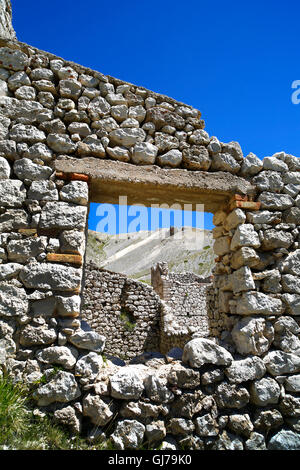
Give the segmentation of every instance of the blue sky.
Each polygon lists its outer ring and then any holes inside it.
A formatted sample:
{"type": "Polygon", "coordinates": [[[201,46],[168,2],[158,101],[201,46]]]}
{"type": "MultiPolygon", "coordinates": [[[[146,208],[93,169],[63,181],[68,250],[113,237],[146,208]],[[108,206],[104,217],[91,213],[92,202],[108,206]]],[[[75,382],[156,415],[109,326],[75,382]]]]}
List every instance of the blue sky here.
{"type": "Polygon", "coordinates": [[[215,135],[224,142],[235,140],[240,143],[245,155],[252,151],[260,158],[282,150],[300,156],[300,106],[292,103],[292,82],[300,79],[299,40],[299,25],[300,3],[292,0],[287,2],[271,0],[244,2],[236,1],[152,0],[105,1],[53,0],[49,3],[32,0],[13,0],[13,23],[19,40],[104,73],[170,96],[200,109],[210,135],[215,135]]]}

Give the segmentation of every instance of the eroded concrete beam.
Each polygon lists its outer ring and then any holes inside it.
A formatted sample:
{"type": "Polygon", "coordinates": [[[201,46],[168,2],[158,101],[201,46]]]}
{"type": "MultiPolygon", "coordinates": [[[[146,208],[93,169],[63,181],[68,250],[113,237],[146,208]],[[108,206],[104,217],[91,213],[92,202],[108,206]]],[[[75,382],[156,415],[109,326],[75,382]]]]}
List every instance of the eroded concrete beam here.
{"type": "Polygon", "coordinates": [[[213,173],[180,169],[163,169],[157,166],[138,166],[122,162],[116,162],[108,160],[100,160],[96,158],[88,158],[78,159],[70,157],[56,159],[55,170],[67,173],[81,173],[90,176],[90,192],[91,202],[119,204],[119,196],[127,196],[128,204],[143,204],[147,206],[154,204],[203,204],[206,212],[215,212],[222,206],[227,203],[233,194],[254,195],[254,188],[249,182],[242,178],[228,173],[222,172],[213,173]]]}

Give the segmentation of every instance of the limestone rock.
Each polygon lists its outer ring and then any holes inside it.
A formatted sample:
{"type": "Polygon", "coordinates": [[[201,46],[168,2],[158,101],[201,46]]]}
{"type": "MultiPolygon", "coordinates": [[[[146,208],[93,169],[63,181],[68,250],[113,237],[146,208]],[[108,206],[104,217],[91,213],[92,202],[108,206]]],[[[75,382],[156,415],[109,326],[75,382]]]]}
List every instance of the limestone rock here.
{"type": "Polygon", "coordinates": [[[56,134],[52,133],[54,134],[49,134],[47,138],[47,143],[50,148],[55,152],[63,154],[68,154],[73,153],[76,149],[76,145],[75,145],[67,134],[56,134]]]}
{"type": "Polygon", "coordinates": [[[299,434],[289,430],[282,430],[276,434],[272,437],[271,438],[268,445],[268,450],[300,450],[300,436],[299,434]]]}
{"type": "Polygon", "coordinates": [[[89,394],[84,397],[82,404],[83,406],[83,415],[89,417],[94,425],[99,426],[105,426],[111,420],[113,416],[113,412],[111,404],[110,404],[103,400],[100,396],[96,395],[89,394]]]}
{"type": "Polygon", "coordinates": [[[38,406],[47,406],[54,402],[58,402],[65,403],[74,400],[80,396],[81,394],[79,387],[75,379],[73,374],[63,371],[59,371],[48,383],[38,388],[34,394],[38,401],[38,406]]]}
{"type": "Polygon", "coordinates": [[[260,172],[263,166],[263,164],[261,160],[254,154],[253,153],[249,153],[244,159],[242,163],[240,172],[242,176],[253,176],[260,172]]]}
{"type": "Polygon", "coordinates": [[[146,137],[146,134],[143,129],[131,128],[121,128],[123,129],[118,129],[114,130],[111,132],[109,134],[110,141],[114,144],[119,145],[126,147],[131,147],[138,143],[140,143],[144,141],[146,137]]]}
{"type": "Polygon", "coordinates": [[[48,345],[54,343],[57,337],[56,329],[52,328],[48,328],[48,325],[46,324],[39,326],[33,326],[29,324],[25,326],[25,328],[21,331],[20,342],[21,345],[27,347],[43,345],[48,345]]]}
{"type": "Polygon", "coordinates": [[[27,55],[23,52],[19,50],[15,50],[8,47],[1,47],[0,50],[0,56],[1,66],[7,69],[17,71],[21,71],[25,69],[28,65],[29,63],[29,59],[27,55]]]}
{"type": "Polygon", "coordinates": [[[52,175],[53,171],[50,167],[46,166],[39,165],[33,162],[27,158],[22,158],[21,160],[17,160],[14,164],[14,171],[20,180],[24,180],[26,179],[32,181],[36,181],[47,180],[52,175]]]}
{"type": "Polygon", "coordinates": [[[281,300],[259,292],[251,291],[243,293],[241,297],[237,300],[237,307],[236,307],[238,314],[243,315],[251,315],[255,314],[262,315],[279,315],[283,312],[282,304],[281,300]]]}
{"type": "Polygon", "coordinates": [[[104,349],[105,345],[105,337],[100,335],[96,332],[92,331],[77,330],[75,333],[68,338],[69,342],[80,349],[85,349],[96,352],[102,353],[104,349]]]}
{"type": "Polygon", "coordinates": [[[25,286],[25,287],[33,289],[50,289],[62,291],[70,291],[78,289],[80,287],[81,277],[81,270],[75,268],[57,264],[53,265],[48,263],[34,263],[25,266],[20,273],[20,278],[25,286]]]}
{"type": "Polygon", "coordinates": [[[70,348],[63,346],[53,346],[41,350],[36,353],[36,358],[41,362],[45,364],[53,364],[60,365],[66,369],[72,369],[76,362],[78,354],[74,351],[74,347],[72,351],[70,348]]]}
{"type": "Polygon", "coordinates": [[[9,178],[11,173],[11,169],[9,164],[7,160],[3,157],[0,157],[0,180],[4,180],[9,178]]]}
{"type": "Polygon", "coordinates": [[[111,436],[111,440],[114,447],[118,450],[123,450],[127,449],[131,450],[138,449],[141,445],[143,441],[145,430],[145,426],[135,420],[125,420],[119,422],[114,432],[111,436]]]}
{"type": "Polygon", "coordinates": [[[99,373],[103,365],[103,361],[102,356],[94,352],[92,352],[85,355],[78,360],[76,364],[75,371],[76,376],[84,379],[84,380],[88,379],[89,382],[94,381],[99,373]]]}
{"type": "Polygon", "coordinates": [[[157,155],[158,149],[156,146],[147,142],[141,142],[134,145],[132,156],[132,162],[136,164],[147,165],[153,164],[155,161],[157,155]]]}
{"type": "Polygon", "coordinates": [[[182,159],[182,154],[179,150],[175,149],[173,149],[168,151],[168,152],[158,156],[157,161],[159,165],[164,167],[165,166],[173,168],[180,166],[182,159]]]}
{"type": "Polygon", "coordinates": [[[149,375],[145,380],[145,388],[147,396],[153,401],[159,403],[167,403],[173,400],[174,399],[174,395],[173,394],[161,380],[160,378],[154,375],[149,375]]]}
{"type": "Polygon", "coordinates": [[[73,229],[82,230],[85,228],[86,222],[86,217],[87,211],[86,207],[82,206],[74,205],[70,203],[64,202],[47,202],[43,208],[41,215],[39,226],[42,229],[49,230],[53,229],[60,230],[69,230],[73,229]]]}
{"type": "Polygon", "coordinates": [[[270,404],[274,404],[278,403],[280,395],[280,387],[276,381],[271,378],[267,377],[260,380],[256,380],[250,384],[250,402],[258,406],[266,406],[270,404]]]}
{"type": "Polygon", "coordinates": [[[234,251],[239,248],[244,246],[256,248],[259,248],[261,243],[260,243],[258,235],[255,231],[253,225],[251,224],[243,224],[238,226],[235,232],[231,242],[231,250],[234,251]]]}
{"type": "Polygon", "coordinates": [[[29,310],[29,304],[26,293],[25,289],[21,287],[17,287],[8,283],[0,283],[0,316],[6,317],[23,316],[27,314],[29,310]]]}
{"type": "Polygon", "coordinates": [[[218,345],[214,342],[210,340],[202,338],[197,338],[188,342],[185,346],[183,352],[183,356],[182,361],[195,368],[199,368],[205,364],[226,365],[230,365],[233,359],[230,353],[225,349],[218,345]]]}
{"type": "Polygon", "coordinates": [[[88,203],[88,188],[87,183],[80,181],[72,181],[66,185],[62,188],[60,192],[60,196],[61,200],[71,203],[82,205],[87,205],[88,203]]]}
{"type": "Polygon", "coordinates": [[[249,401],[249,394],[246,388],[239,385],[233,384],[222,383],[217,386],[216,390],[216,394],[215,398],[218,406],[221,408],[235,408],[239,409],[244,407],[249,401]]]}
{"type": "Polygon", "coordinates": [[[26,198],[26,189],[22,182],[23,181],[15,180],[3,179],[5,180],[0,180],[0,194],[1,206],[12,208],[21,208],[26,198]]]}
{"type": "Polygon", "coordinates": [[[251,380],[260,379],[263,377],[266,371],[266,368],[263,360],[258,357],[250,357],[240,360],[233,361],[231,365],[226,369],[225,368],[225,373],[231,383],[240,383],[251,380]]]}
{"type": "Polygon", "coordinates": [[[64,426],[68,427],[73,434],[79,434],[81,430],[81,420],[79,416],[78,417],[79,413],[71,406],[68,406],[63,408],[59,409],[54,412],[54,418],[56,422],[64,426]]]}
{"type": "Polygon", "coordinates": [[[252,432],[250,435],[249,440],[248,438],[245,442],[245,449],[248,450],[260,451],[261,450],[267,450],[264,436],[261,434],[256,432],[252,432]]]}
{"type": "Polygon", "coordinates": [[[261,204],[261,209],[280,211],[287,209],[293,206],[294,202],[291,196],[290,196],[286,194],[277,194],[270,192],[262,192],[257,200],[262,203],[261,204]]]}
{"type": "Polygon", "coordinates": [[[281,351],[272,351],[267,354],[263,359],[267,369],[270,374],[274,376],[285,374],[293,374],[300,371],[300,357],[294,354],[288,353],[281,351]]]}
{"type": "Polygon", "coordinates": [[[216,421],[211,415],[211,414],[208,413],[200,417],[196,418],[195,422],[196,432],[200,437],[212,437],[217,436],[219,432],[218,425],[216,421]]]}
{"type": "Polygon", "coordinates": [[[268,350],[274,338],[274,330],[271,323],[262,318],[247,317],[237,322],[232,331],[232,338],[236,347],[238,352],[243,355],[251,354],[256,355],[261,355],[268,350]]]}

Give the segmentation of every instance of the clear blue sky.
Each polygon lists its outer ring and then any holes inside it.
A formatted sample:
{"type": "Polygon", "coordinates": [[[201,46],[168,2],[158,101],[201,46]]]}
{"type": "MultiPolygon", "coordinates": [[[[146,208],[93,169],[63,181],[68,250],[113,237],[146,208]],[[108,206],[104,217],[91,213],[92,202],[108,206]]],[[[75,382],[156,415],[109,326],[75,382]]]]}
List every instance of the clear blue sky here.
{"type": "Polygon", "coordinates": [[[13,0],[13,23],[19,40],[96,70],[170,96],[200,109],[210,135],[215,135],[224,142],[235,140],[240,143],[245,155],[251,151],[261,158],[282,150],[300,157],[300,105],[291,104],[292,82],[300,79],[299,45],[300,41],[299,23],[300,1],[256,0],[249,2],[234,1],[164,0],[117,0],[113,2],[94,0],[87,2],[76,0],[51,0],[48,8],[47,3],[34,0],[13,0]]]}

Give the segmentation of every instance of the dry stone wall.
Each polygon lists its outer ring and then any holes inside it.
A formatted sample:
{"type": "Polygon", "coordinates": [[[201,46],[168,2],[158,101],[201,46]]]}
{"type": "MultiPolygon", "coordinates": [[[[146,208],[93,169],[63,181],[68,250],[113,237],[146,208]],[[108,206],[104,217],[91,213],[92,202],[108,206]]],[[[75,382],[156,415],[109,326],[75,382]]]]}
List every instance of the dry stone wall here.
{"type": "Polygon", "coordinates": [[[159,351],[159,341],[160,335],[159,328],[161,303],[159,298],[151,287],[120,274],[100,269],[91,263],[85,267],[85,287],[83,293],[82,319],[86,321],[93,330],[105,336],[106,340],[105,353],[125,359],[130,359],[146,351],[159,351]]]}
{"type": "Polygon", "coordinates": [[[299,243],[300,207],[300,159],[282,152],[261,160],[253,154],[244,157],[238,142],[223,143],[206,132],[198,110],[166,97],[103,75],[15,41],[0,39],[0,50],[0,363],[15,379],[31,383],[41,381],[35,392],[38,407],[54,412],[58,421],[70,425],[73,431],[79,431],[83,422],[99,426],[117,449],[136,448],[146,441],[169,449],[184,446],[190,449],[299,449],[300,306],[300,252],[299,243]],[[105,349],[105,337],[94,331],[86,331],[79,319],[89,191],[89,179],[83,174],[55,172],[54,162],[66,155],[81,158],[111,159],[132,165],[156,165],[157,172],[167,168],[182,168],[187,171],[226,172],[251,182],[255,191],[250,195],[239,191],[214,214],[215,251],[217,258],[214,280],[218,309],[228,320],[219,339],[194,338],[184,346],[182,360],[151,364],[144,358],[138,368],[136,363],[123,367],[108,363],[106,368],[101,355],[105,349]]]}

